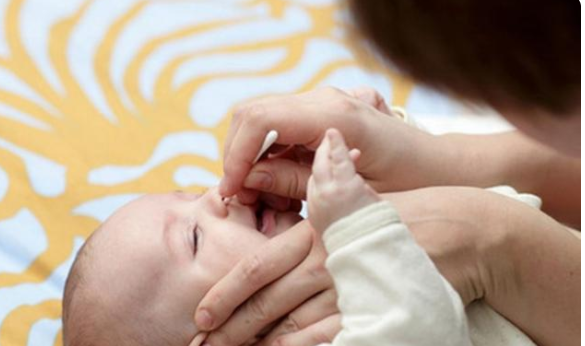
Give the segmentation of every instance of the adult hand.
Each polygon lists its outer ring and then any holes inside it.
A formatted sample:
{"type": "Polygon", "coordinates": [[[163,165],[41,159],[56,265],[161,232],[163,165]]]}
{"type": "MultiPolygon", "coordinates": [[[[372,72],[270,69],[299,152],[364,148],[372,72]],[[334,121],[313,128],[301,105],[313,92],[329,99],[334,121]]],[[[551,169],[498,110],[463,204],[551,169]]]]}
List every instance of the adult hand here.
{"type": "MultiPolygon", "coordinates": [[[[333,284],[324,267],[326,254],[321,243],[308,224],[304,222],[276,237],[253,256],[242,261],[224,278],[209,291],[201,302],[196,312],[195,320],[201,330],[210,332],[207,342],[211,345],[240,345],[250,340],[275,321],[280,321],[258,345],[268,345],[277,340],[283,345],[309,345],[332,340],[340,329],[333,284]]],[[[499,249],[500,241],[505,238],[497,235],[504,231],[494,223],[487,227],[479,221],[486,219],[481,214],[485,209],[482,204],[483,194],[492,194],[479,189],[451,188],[432,188],[406,192],[389,194],[382,196],[392,201],[419,242],[429,253],[441,271],[462,296],[464,302],[468,303],[483,296],[485,287],[490,285],[484,281],[488,267],[481,256],[489,249],[499,249]],[[485,244],[497,244],[492,247],[485,244]]]]}
{"type": "MultiPolygon", "coordinates": [[[[324,344],[330,344],[342,328],[341,321],[341,314],[337,312],[310,324],[306,323],[309,319],[298,318],[296,311],[286,317],[285,321],[254,346],[310,346],[324,344]]],[[[299,311],[304,313],[308,316],[314,316],[317,311],[312,311],[312,314],[307,310],[319,307],[307,304],[299,308],[307,311],[299,311]]],[[[332,289],[323,293],[333,292],[329,295],[336,297],[332,289]]],[[[336,310],[336,300],[331,301],[336,310]]]]}
{"type": "MultiPolygon", "coordinates": [[[[386,194],[382,197],[392,202],[418,243],[425,249],[439,270],[461,296],[464,306],[477,299],[483,299],[494,309],[530,336],[537,344],[546,346],[559,344],[578,345],[580,340],[580,240],[563,226],[537,209],[508,197],[484,189],[460,187],[434,187],[405,192],[386,194]]],[[[305,327],[304,331],[280,336],[283,345],[317,345],[320,337],[331,335],[332,328],[324,329],[325,321],[305,327]]]]}
{"type": "MultiPolygon", "coordinates": [[[[562,337],[563,344],[577,344],[579,333],[580,311],[576,302],[579,298],[580,242],[560,225],[539,211],[514,200],[482,189],[457,187],[435,187],[405,192],[386,194],[382,197],[392,202],[420,245],[425,249],[439,270],[460,294],[465,305],[482,297],[501,314],[510,320],[542,345],[552,345],[562,337]],[[526,256],[537,252],[540,256],[526,256]]],[[[277,338],[284,345],[310,345],[331,339],[340,329],[332,282],[324,270],[325,252],[306,222],[276,237],[254,256],[243,261],[208,293],[197,310],[196,320],[202,330],[215,330],[209,339],[211,345],[239,345],[253,337],[265,326],[283,316],[287,316],[259,345],[268,345],[277,338]],[[201,320],[203,309],[211,314],[212,322],[206,326],[201,320]]]]}
{"type": "MultiPolygon", "coordinates": [[[[244,344],[259,334],[262,330],[285,317],[272,331],[265,340],[273,339],[281,333],[304,329],[320,321],[337,312],[336,299],[332,281],[324,265],[326,254],[323,244],[315,234],[308,222],[304,221],[285,232],[273,238],[253,255],[243,260],[207,293],[196,310],[195,321],[200,330],[210,332],[206,340],[210,345],[237,346],[244,344]]],[[[337,327],[331,323],[319,324],[326,328],[337,327]]],[[[330,334],[335,335],[339,329],[334,329],[330,334]]]]}
{"type": "MultiPolygon", "coordinates": [[[[488,219],[500,210],[498,206],[509,201],[505,198],[480,189],[449,187],[442,187],[387,194],[380,196],[392,202],[418,243],[425,249],[440,271],[460,294],[465,305],[477,299],[485,298],[488,294],[488,289],[513,280],[512,274],[508,267],[498,268],[510,258],[505,246],[506,234],[507,230],[498,221],[500,215],[493,220],[488,219]]],[[[295,346],[317,345],[333,338],[340,329],[340,325],[333,329],[333,315],[302,329],[296,328],[275,330],[257,346],[271,345],[278,340],[278,345],[295,346]]],[[[328,140],[324,139],[315,156],[314,170],[321,171],[332,166],[325,161],[333,160],[334,154],[323,155],[333,151],[328,140]]],[[[314,222],[318,225],[331,223],[330,216],[337,220],[338,209],[351,208],[341,214],[347,214],[352,212],[352,206],[343,206],[327,205],[326,207],[333,210],[333,216],[324,214],[318,217],[324,220],[314,222]]],[[[343,196],[334,199],[318,197],[315,192],[309,191],[309,203],[324,199],[324,203],[342,203],[343,196]]],[[[368,192],[363,190],[363,182],[355,179],[355,188],[361,191],[360,195],[368,196],[368,192]]],[[[316,218],[310,213],[320,208],[309,208],[309,217],[312,222],[316,218]]],[[[377,201],[367,197],[365,205],[377,201]]],[[[330,177],[326,180],[335,185],[335,180],[330,177]]],[[[335,189],[334,193],[339,195],[345,193],[335,189]]],[[[344,161],[347,167],[349,163],[346,157],[344,161]]],[[[331,146],[339,148],[339,143],[331,146]]],[[[322,229],[327,226],[315,226],[322,229]]],[[[346,167],[342,171],[349,172],[346,167]]],[[[352,183],[346,182],[346,187],[352,183]]],[[[315,184],[310,181],[309,186],[315,184]]]]}
{"type": "MultiPolygon", "coordinates": [[[[392,202],[420,245],[425,249],[440,271],[460,294],[465,305],[477,299],[485,298],[490,288],[513,280],[512,272],[505,262],[510,258],[505,243],[507,230],[498,221],[500,214],[493,221],[488,218],[501,211],[498,206],[507,202],[516,203],[481,189],[451,187],[442,187],[387,194],[380,196],[392,202]]],[[[295,346],[315,345],[332,340],[341,327],[339,323],[334,324],[334,319],[340,320],[340,315],[328,317],[303,329],[296,328],[275,330],[257,346],[272,345],[276,340],[278,345],[295,346]]],[[[333,160],[333,154],[326,158],[324,154],[332,150],[325,138],[315,157],[314,171],[332,167],[323,161],[333,160]]],[[[361,191],[360,195],[368,196],[367,191],[361,190],[364,184],[357,179],[355,186],[361,191]]],[[[325,224],[330,224],[329,215],[323,215],[325,224]]],[[[336,211],[343,207],[328,205],[327,207],[336,211]]],[[[315,192],[309,192],[309,201],[314,200],[315,192]]],[[[311,212],[316,208],[309,208],[309,217],[313,223],[311,212]]],[[[329,201],[334,203],[338,200],[325,198],[325,202],[329,201]]],[[[376,200],[367,198],[368,204],[376,200]]],[[[350,164],[346,156],[345,164],[350,164]]]]}
{"type": "Polygon", "coordinates": [[[526,333],[539,345],[579,345],[580,338],[580,241],[563,226],[537,209],[515,200],[483,189],[458,187],[434,187],[402,193],[393,193],[382,196],[391,201],[419,244],[424,248],[442,274],[460,294],[465,305],[477,299],[483,299],[497,311],[526,333]]]}
{"type": "MultiPolygon", "coordinates": [[[[404,190],[423,186],[438,179],[444,169],[438,153],[450,153],[442,149],[436,137],[408,125],[396,117],[389,116],[389,111],[379,94],[369,89],[361,89],[350,94],[333,88],[324,88],[298,95],[276,96],[254,101],[237,108],[226,140],[224,156],[224,176],[220,184],[220,192],[224,197],[244,192],[245,188],[268,192],[296,199],[304,199],[308,180],[311,173],[311,165],[288,157],[261,161],[253,166],[253,161],[263,142],[265,136],[271,129],[279,132],[277,144],[281,146],[296,146],[306,151],[314,151],[321,141],[327,128],[336,128],[342,133],[350,149],[358,148],[362,154],[356,169],[376,191],[404,190]]],[[[239,200],[252,203],[256,196],[244,193],[239,200]]]]}
{"type": "MultiPolygon", "coordinates": [[[[451,284],[460,295],[465,305],[484,296],[485,290],[492,283],[482,281],[488,279],[495,279],[484,274],[491,271],[486,256],[492,252],[499,252],[504,262],[507,254],[504,250],[505,230],[497,221],[501,216],[496,214],[497,204],[492,203],[502,198],[482,189],[461,187],[432,187],[404,192],[382,194],[382,198],[390,201],[397,210],[402,221],[406,224],[420,246],[424,248],[442,274],[451,284]]],[[[504,279],[509,272],[502,273],[498,270],[494,273],[501,273],[504,279]]]]}

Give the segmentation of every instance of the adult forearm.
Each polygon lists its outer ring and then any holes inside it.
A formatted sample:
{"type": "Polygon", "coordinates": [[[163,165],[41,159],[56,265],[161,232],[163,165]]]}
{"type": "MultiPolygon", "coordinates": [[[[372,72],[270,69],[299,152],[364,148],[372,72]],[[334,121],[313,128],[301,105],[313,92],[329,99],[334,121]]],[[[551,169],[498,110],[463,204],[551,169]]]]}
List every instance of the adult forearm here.
{"type": "Polygon", "coordinates": [[[489,271],[484,273],[484,282],[486,282],[485,299],[493,308],[523,330],[541,346],[564,345],[580,345],[580,240],[568,232],[564,227],[542,213],[525,206],[521,216],[516,210],[511,210],[501,218],[509,230],[504,241],[500,243],[503,247],[503,251],[486,251],[486,261],[491,263],[489,271]],[[503,276],[507,272],[512,272],[514,275],[503,276]],[[504,277],[514,278],[510,280],[500,279],[504,277]]]}
{"type": "Polygon", "coordinates": [[[580,160],[563,156],[515,131],[491,135],[474,135],[452,134],[439,136],[440,146],[446,153],[444,162],[438,162],[441,166],[442,185],[460,185],[482,187],[486,187],[498,185],[510,185],[522,192],[534,193],[543,199],[543,210],[557,220],[577,228],[580,223],[580,160]]]}

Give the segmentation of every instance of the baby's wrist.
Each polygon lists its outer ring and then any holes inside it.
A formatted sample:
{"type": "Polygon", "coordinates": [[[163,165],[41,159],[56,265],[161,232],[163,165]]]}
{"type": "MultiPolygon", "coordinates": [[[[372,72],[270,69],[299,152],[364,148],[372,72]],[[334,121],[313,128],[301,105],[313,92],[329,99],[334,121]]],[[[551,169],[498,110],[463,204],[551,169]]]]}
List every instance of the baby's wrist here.
{"type": "Polygon", "coordinates": [[[400,222],[399,216],[394,208],[388,201],[378,201],[375,203],[370,204],[342,217],[329,225],[322,234],[323,240],[327,250],[330,254],[342,247],[360,238],[378,230],[392,223],[400,222]]]}

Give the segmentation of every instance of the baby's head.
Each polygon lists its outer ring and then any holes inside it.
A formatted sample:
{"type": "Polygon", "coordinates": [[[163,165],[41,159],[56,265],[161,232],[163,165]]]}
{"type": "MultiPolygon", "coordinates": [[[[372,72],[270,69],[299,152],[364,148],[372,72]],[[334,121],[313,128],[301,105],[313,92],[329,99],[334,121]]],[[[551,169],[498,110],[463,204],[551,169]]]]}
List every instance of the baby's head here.
{"type": "Polygon", "coordinates": [[[215,188],[202,195],[179,193],[145,196],[123,207],[105,222],[89,239],[80,251],[67,280],[63,303],[64,342],[66,346],[95,345],[188,345],[197,333],[193,320],[194,311],[206,292],[241,259],[255,250],[271,237],[291,227],[302,218],[294,212],[280,213],[266,211],[260,216],[256,207],[245,206],[234,200],[227,204],[223,203],[215,188]]]}

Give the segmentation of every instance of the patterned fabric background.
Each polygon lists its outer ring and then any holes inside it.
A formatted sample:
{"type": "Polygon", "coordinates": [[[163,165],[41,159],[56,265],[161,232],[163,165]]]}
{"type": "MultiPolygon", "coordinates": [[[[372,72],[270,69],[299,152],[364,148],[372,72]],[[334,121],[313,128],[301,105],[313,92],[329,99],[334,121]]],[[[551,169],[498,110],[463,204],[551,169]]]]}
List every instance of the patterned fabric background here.
{"type": "Polygon", "coordinates": [[[319,0],[220,0],[94,0],[0,0],[0,346],[61,345],[60,300],[66,275],[76,252],[89,234],[117,208],[142,194],[180,189],[197,190],[217,184],[222,172],[221,161],[222,149],[231,109],[237,102],[272,93],[292,93],[332,84],[344,88],[367,85],[377,88],[391,101],[415,111],[448,115],[455,106],[448,101],[416,87],[390,73],[380,73],[361,67],[345,40],[344,15],[335,1],[319,0]]]}

